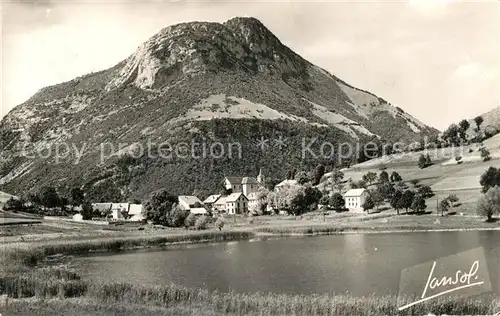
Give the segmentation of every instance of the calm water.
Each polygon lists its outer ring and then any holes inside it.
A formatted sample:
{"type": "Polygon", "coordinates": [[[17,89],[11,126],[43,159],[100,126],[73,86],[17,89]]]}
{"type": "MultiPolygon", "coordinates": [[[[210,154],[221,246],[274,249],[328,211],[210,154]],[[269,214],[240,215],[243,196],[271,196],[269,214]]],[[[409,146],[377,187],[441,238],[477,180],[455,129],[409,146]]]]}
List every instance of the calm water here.
{"type": "Polygon", "coordinates": [[[480,231],[478,232],[445,232],[389,234],[360,234],[283,239],[263,241],[247,241],[213,244],[193,245],[154,251],[148,250],[101,255],[94,255],[75,258],[72,262],[72,267],[76,268],[83,277],[143,284],[168,284],[172,282],[190,287],[203,287],[211,290],[245,292],[322,293],[348,293],[356,295],[368,295],[373,293],[388,294],[397,294],[401,270],[414,265],[481,246],[485,248],[493,289],[498,293],[500,265],[500,253],[496,247],[500,247],[500,231],[480,231]]]}

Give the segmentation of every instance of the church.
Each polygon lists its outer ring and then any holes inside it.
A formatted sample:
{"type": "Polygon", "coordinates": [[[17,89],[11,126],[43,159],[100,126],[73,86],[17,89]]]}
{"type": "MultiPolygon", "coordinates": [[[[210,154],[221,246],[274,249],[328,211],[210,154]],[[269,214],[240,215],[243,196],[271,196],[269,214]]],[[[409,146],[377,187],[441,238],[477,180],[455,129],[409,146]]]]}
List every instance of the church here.
{"type": "Polygon", "coordinates": [[[256,178],[254,177],[234,177],[226,176],[224,180],[224,186],[227,190],[231,190],[232,193],[237,193],[241,192],[248,197],[252,193],[258,192],[259,187],[264,186],[265,182],[265,178],[262,172],[261,168],[259,174],[256,178]]]}

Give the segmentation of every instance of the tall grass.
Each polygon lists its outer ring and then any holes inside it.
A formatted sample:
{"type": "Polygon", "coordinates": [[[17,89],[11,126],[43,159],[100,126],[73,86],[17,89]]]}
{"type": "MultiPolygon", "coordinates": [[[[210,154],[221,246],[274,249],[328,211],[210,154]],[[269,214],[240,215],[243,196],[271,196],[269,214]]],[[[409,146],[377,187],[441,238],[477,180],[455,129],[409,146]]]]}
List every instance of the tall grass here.
{"type": "Polygon", "coordinates": [[[179,243],[221,242],[226,241],[250,239],[255,235],[251,232],[245,231],[212,231],[208,232],[202,232],[188,233],[158,236],[140,236],[116,238],[101,238],[93,240],[74,240],[52,241],[49,243],[19,243],[6,245],[0,248],[0,265],[2,268],[0,276],[12,269],[16,270],[19,264],[27,266],[32,266],[47,256],[58,254],[67,254],[82,253],[92,251],[116,251],[122,249],[156,246],[179,243]]]}
{"type": "MultiPolygon", "coordinates": [[[[74,241],[62,241],[54,244],[38,243],[10,245],[1,248],[0,258],[2,270],[0,276],[0,295],[6,295],[11,298],[35,297],[43,300],[53,298],[77,298],[103,305],[121,304],[128,305],[141,305],[167,307],[176,307],[181,306],[188,311],[194,311],[203,306],[219,314],[299,315],[393,315],[426,314],[430,312],[437,314],[492,314],[500,305],[500,301],[484,299],[471,301],[450,299],[442,299],[430,301],[412,307],[401,312],[397,311],[397,298],[393,296],[375,296],[363,297],[323,295],[291,295],[267,293],[233,293],[211,292],[205,289],[192,289],[172,284],[168,286],[155,286],[135,285],[124,283],[106,283],[83,280],[76,274],[67,270],[58,268],[33,268],[33,265],[46,256],[61,253],[71,253],[91,251],[106,251],[143,246],[151,246],[182,242],[225,241],[239,239],[250,239],[254,234],[250,232],[198,232],[190,234],[159,236],[153,236],[74,241]]],[[[286,228],[282,231],[286,233],[292,232],[303,234],[322,232],[338,232],[346,228],[317,226],[302,228],[286,228]]],[[[405,298],[399,305],[412,302],[411,298],[405,298]]],[[[266,231],[266,227],[259,230],[266,231]]],[[[276,228],[271,229],[276,233],[276,228]]]]}
{"type": "MultiPolygon", "coordinates": [[[[430,313],[439,314],[459,314],[480,315],[493,314],[496,308],[500,307],[500,301],[489,298],[472,300],[440,299],[426,302],[409,308],[403,311],[398,311],[397,300],[396,296],[380,296],[356,297],[345,295],[340,296],[324,295],[294,295],[263,293],[244,294],[231,292],[227,293],[213,292],[203,289],[192,289],[172,284],[168,286],[149,286],[120,283],[109,284],[96,282],[88,282],[81,280],[73,274],[56,270],[44,269],[27,276],[22,276],[2,281],[1,293],[15,298],[34,297],[46,299],[53,297],[65,298],[72,297],[81,297],[106,305],[115,304],[160,306],[165,307],[180,306],[197,308],[201,305],[222,314],[298,315],[403,315],[416,314],[421,315],[430,313]]],[[[410,298],[405,298],[399,301],[400,305],[415,301],[410,298]]]]}

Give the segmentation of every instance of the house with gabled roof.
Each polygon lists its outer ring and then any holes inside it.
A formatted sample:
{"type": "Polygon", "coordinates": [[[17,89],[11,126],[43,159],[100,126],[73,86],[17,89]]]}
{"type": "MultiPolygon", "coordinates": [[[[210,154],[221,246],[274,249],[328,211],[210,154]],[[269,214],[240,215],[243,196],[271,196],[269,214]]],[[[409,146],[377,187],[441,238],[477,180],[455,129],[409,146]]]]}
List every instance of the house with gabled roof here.
{"type": "Polygon", "coordinates": [[[220,196],[213,205],[213,211],[217,212],[218,213],[222,213],[226,212],[226,200],[227,196],[220,196]]]}
{"type": "Polygon", "coordinates": [[[360,212],[364,211],[362,207],[366,200],[369,194],[367,189],[361,188],[357,189],[351,189],[347,191],[344,195],[345,204],[345,208],[355,212],[360,212]]]}
{"type": "Polygon", "coordinates": [[[204,214],[208,213],[202,202],[195,196],[180,196],[178,197],[179,203],[179,207],[184,210],[189,210],[191,213],[196,214],[204,214]]]}
{"type": "Polygon", "coordinates": [[[213,206],[213,204],[222,196],[219,194],[217,195],[211,195],[204,200],[203,203],[205,206],[209,207],[213,206]]]}
{"type": "Polygon", "coordinates": [[[226,210],[227,214],[243,214],[248,212],[248,198],[241,192],[237,192],[239,193],[233,193],[228,196],[225,198],[226,206],[226,210]]]}

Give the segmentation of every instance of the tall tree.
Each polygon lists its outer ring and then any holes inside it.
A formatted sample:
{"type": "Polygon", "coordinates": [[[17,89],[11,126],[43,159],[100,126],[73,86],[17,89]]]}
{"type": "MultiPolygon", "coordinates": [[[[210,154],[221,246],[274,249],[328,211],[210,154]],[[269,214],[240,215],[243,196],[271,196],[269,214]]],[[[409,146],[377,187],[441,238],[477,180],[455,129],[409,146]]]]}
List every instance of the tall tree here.
{"type": "Polygon", "coordinates": [[[441,212],[441,215],[444,216],[444,213],[447,212],[450,206],[449,200],[445,199],[441,201],[438,206],[438,212],[441,212]]]}
{"type": "Polygon", "coordinates": [[[496,186],[500,186],[500,169],[491,166],[481,175],[480,180],[480,184],[482,187],[482,192],[485,193],[492,187],[496,186]]]}
{"type": "Polygon", "coordinates": [[[81,205],[82,205],[82,209],[81,213],[83,221],[84,220],[91,220],[94,214],[94,211],[91,203],[87,201],[83,201],[81,205]]]}
{"type": "Polygon", "coordinates": [[[329,205],[334,209],[337,210],[344,209],[345,207],[345,201],[343,197],[340,193],[335,193],[330,197],[329,201],[329,205]]]}
{"type": "Polygon", "coordinates": [[[408,212],[408,210],[411,206],[414,198],[415,197],[415,193],[411,190],[408,190],[404,191],[400,200],[400,205],[401,207],[406,209],[406,212],[408,212]]]}
{"type": "Polygon", "coordinates": [[[465,120],[460,121],[459,125],[460,129],[460,135],[463,140],[466,140],[467,138],[467,133],[466,133],[470,126],[470,124],[468,120],[464,119],[465,120]]]}
{"type": "Polygon", "coordinates": [[[427,207],[427,206],[424,199],[422,197],[417,195],[414,198],[411,205],[411,208],[414,212],[419,213],[426,209],[427,207]]]}
{"type": "Polygon", "coordinates": [[[319,164],[316,168],[314,174],[313,185],[317,185],[320,183],[321,179],[325,173],[325,167],[323,164],[319,164]]]}
{"type": "Polygon", "coordinates": [[[397,182],[402,181],[402,177],[395,171],[391,173],[390,180],[392,182],[397,182]]]}
{"type": "Polygon", "coordinates": [[[481,124],[485,121],[484,120],[482,116],[477,116],[474,120],[477,126],[478,130],[482,129],[481,128],[481,124]]]}
{"type": "Polygon", "coordinates": [[[387,183],[379,184],[377,187],[377,189],[379,193],[382,197],[383,199],[387,200],[391,199],[393,195],[395,192],[394,186],[389,182],[385,182],[387,183]]]}
{"type": "Polygon", "coordinates": [[[382,205],[384,201],[384,198],[380,191],[377,189],[376,189],[370,192],[371,201],[372,200],[374,204],[374,205],[378,211],[380,205],[382,205]]]}
{"type": "Polygon", "coordinates": [[[487,217],[487,222],[491,222],[494,214],[500,214],[500,187],[495,187],[490,189],[487,193],[482,196],[478,202],[477,211],[478,215],[487,217]]]}
{"type": "Polygon", "coordinates": [[[372,196],[368,196],[362,206],[362,207],[364,211],[369,213],[369,210],[374,208],[375,206],[375,204],[371,197],[372,196]]]}
{"type": "Polygon", "coordinates": [[[399,215],[399,212],[401,208],[401,204],[400,201],[402,198],[403,193],[401,191],[397,190],[393,195],[390,202],[391,207],[392,207],[397,211],[397,215],[399,215]]]}
{"type": "Polygon", "coordinates": [[[363,180],[371,185],[373,182],[377,180],[377,174],[371,171],[363,175],[363,180]]]}
{"type": "Polygon", "coordinates": [[[451,124],[443,133],[443,139],[447,141],[449,144],[453,144],[458,145],[459,143],[459,134],[460,128],[455,124],[451,124]]]}
{"type": "Polygon", "coordinates": [[[81,206],[84,201],[84,192],[81,188],[77,187],[75,187],[71,189],[71,205],[75,206],[81,206]]]}
{"type": "Polygon", "coordinates": [[[334,187],[339,193],[341,190],[341,184],[344,177],[344,173],[339,170],[335,169],[331,172],[331,176],[332,192],[334,187]]]}
{"type": "Polygon", "coordinates": [[[170,222],[170,217],[174,207],[178,201],[177,197],[173,196],[166,189],[162,189],[152,193],[144,204],[143,212],[146,219],[151,221],[155,224],[159,224],[169,226],[170,222]]]}
{"type": "Polygon", "coordinates": [[[423,155],[424,154],[420,155],[418,162],[418,167],[421,169],[425,168],[427,165],[425,156],[423,155]]]}
{"type": "Polygon", "coordinates": [[[383,171],[379,174],[379,180],[381,183],[385,183],[389,182],[389,175],[385,170],[383,171]]]}
{"type": "Polygon", "coordinates": [[[433,196],[434,194],[430,186],[426,185],[422,186],[418,189],[417,194],[421,196],[425,199],[425,198],[429,198],[433,196]]]}
{"type": "Polygon", "coordinates": [[[41,189],[39,194],[40,198],[41,205],[47,208],[54,208],[58,206],[60,206],[60,199],[55,188],[50,186],[46,186],[41,189]]]}

